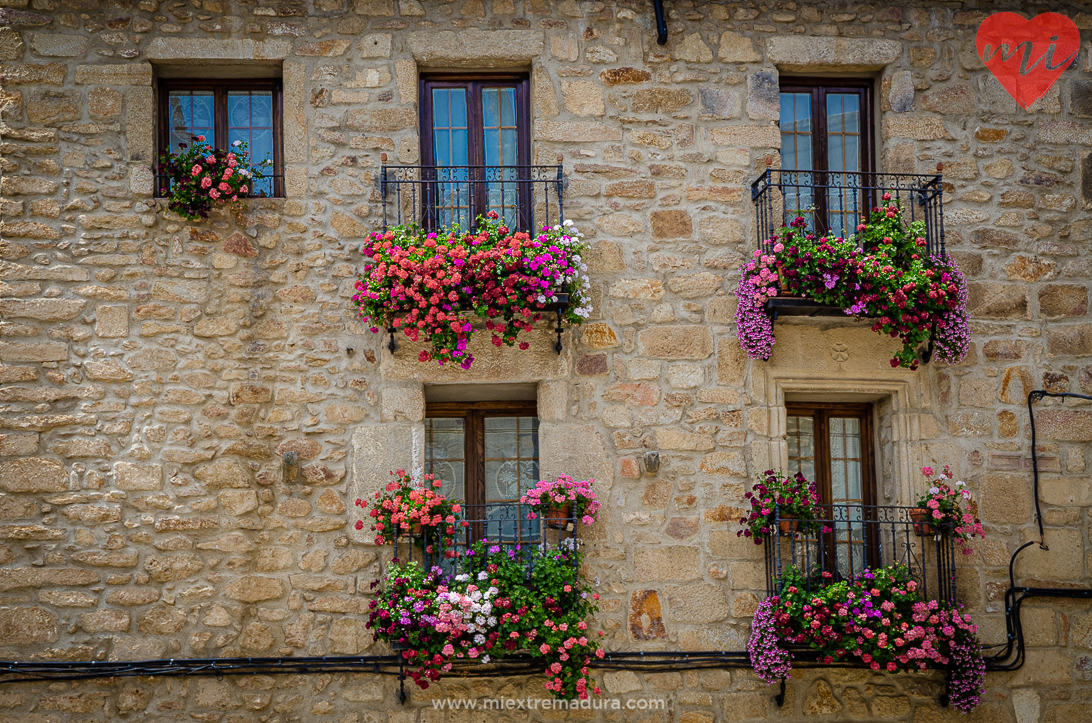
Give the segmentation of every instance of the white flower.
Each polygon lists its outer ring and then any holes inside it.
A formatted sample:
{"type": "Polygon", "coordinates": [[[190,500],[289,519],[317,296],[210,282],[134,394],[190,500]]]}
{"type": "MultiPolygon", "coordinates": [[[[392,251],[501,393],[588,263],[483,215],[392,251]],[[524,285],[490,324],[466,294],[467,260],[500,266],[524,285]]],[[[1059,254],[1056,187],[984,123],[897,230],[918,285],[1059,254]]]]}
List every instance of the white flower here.
{"type": "Polygon", "coordinates": [[[463,582],[468,581],[470,577],[469,574],[460,574],[455,577],[456,582],[463,582]]]}
{"type": "Polygon", "coordinates": [[[480,633],[474,636],[474,642],[479,645],[486,643],[486,637],[480,633]]]}
{"type": "Polygon", "coordinates": [[[954,482],[956,487],[960,487],[965,486],[965,482],[961,481],[954,482]]]}
{"type": "Polygon", "coordinates": [[[934,495],[938,494],[940,492],[939,488],[934,486],[929,489],[929,494],[934,495]]]}
{"type": "Polygon", "coordinates": [[[484,580],[488,578],[488,573],[485,571],[481,571],[478,575],[478,580],[484,580]]]}
{"type": "Polygon", "coordinates": [[[563,224],[565,227],[569,227],[573,225],[573,221],[567,219],[565,220],[564,220],[563,224]]]}
{"type": "Polygon", "coordinates": [[[492,627],[496,626],[497,622],[497,618],[494,616],[489,616],[487,620],[488,626],[492,627]]]}
{"type": "Polygon", "coordinates": [[[481,660],[483,664],[487,664],[491,661],[489,660],[491,659],[489,655],[483,655],[481,659],[481,660]]]}
{"type": "Polygon", "coordinates": [[[237,140],[232,143],[233,146],[237,147],[241,145],[241,141],[239,140],[237,140]]]}

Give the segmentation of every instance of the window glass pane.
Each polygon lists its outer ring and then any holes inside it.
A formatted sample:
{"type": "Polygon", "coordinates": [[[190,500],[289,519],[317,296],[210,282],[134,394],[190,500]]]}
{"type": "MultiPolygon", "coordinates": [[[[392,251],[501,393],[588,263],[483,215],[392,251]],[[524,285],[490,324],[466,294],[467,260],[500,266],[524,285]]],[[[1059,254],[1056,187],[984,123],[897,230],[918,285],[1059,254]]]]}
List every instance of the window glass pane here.
{"type": "Polygon", "coordinates": [[[465,182],[469,153],[466,105],[466,88],[432,88],[434,165],[459,167],[438,171],[436,180],[445,182],[438,183],[434,189],[429,189],[436,207],[436,221],[439,226],[458,226],[469,228],[470,220],[471,185],[465,182]]]}
{"type": "MultiPolygon", "coordinates": [[[[482,89],[483,145],[483,159],[486,166],[514,166],[518,164],[518,130],[516,124],[516,88],[486,88],[482,89]]],[[[518,200],[519,186],[514,182],[518,177],[515,169],[494,169],[487,169],[486,200],[488,210],[496,211],[510,228],[519,228],[518,200]]]]}
{"type": "Polygon", "coordinates": [[[790,169],[812,169],[812,158],[810,138],[811,130],[811,95],[807,93],[781,93],[781,102],[780,126],[782,135],[782,167],[790,169]]]}
{"type": "Polygon", "coordinates": [[[492,128],[499,127],[500,123],[500,119],[499,96],[500,90],[495,88],[484,88],[482,94],[483,126],[486,128],[492,128]]]}
{"type": "Polygon", "coordinates": [[[446,496],[456,499],[465,499],[465,420],[461,418],[428,418],[425,423],[426,435],[426,472],[440,479],[443,483],[441,490],[446,496]]]}
{"type": "Polygon", "coordinates": [[[192,144],[198,135],[204,135],[207,141],[214,146],[216,145],[215,130],[214,96],[212,91],[170,91],[168,95],[168,114],[170,130],[170,152],[178,152],[180,143],[192,144]]]}
{"type": "Polygon", "coordinates": [[[501,125],[508,127],[514,127],[516,124],[516,88],[507,88],[501,90],[499,94],[499,101],[501,112],[501,125]]]}
{"type": "Polygon", "coordinates": [[[860,98],[858,94],[838,93],[828,93],[826,97],[827,101],[827,109],[828,158],[830,170],[842,170],[856,172],[861,170],[860,158],[856,142],[851,149],[847,142],[847,137],[853,136],[855,140],[859,133],[860,98]]]}
{"type": "Polygon", "coordinates": [[[511,501],[516,503],[521,495],[536,484],[538,475],[538,417],[486,417],[484,421],[485,483],[485,498],[487,502],[511,501]]]}
{"type": "MultiPolygon", "coordinates": [[[[244,90],[231,90],[227,95],[228,141],[229,145],[239,141],[247,143],[251,164],[257,166],[264,161],[274,161],[272,102],[272,91],[244,90]]],[[[271,163],[260,167],[264,178],[252,184],[252,195],[272,195],[274,169],[271,163]]]]}
{"type": "Polygon", "coordinates": [[[809,416],[789,415],[787,419],[787,434],[789,441],[789,472],[793,474],[798,472],[802,474],[810,481],[815,481],[814,419],[809,416]]]}
{"type": "Polygon", "coordinates": [[[466,88],[434,88],[432,92],[433,98],[433,134],[436,165],[452,165],[463,166],[467,164],[468,152],[466,138],[466,88]]]}
{"type": "Polygon", "coordinates": [[[829,434],[831,453],[831,473],[832,503],[859,503],[863,501],[862,477],[862,458],[860,444],[860,419],[855,417],[832,417],[829,421],[829,434]]]}

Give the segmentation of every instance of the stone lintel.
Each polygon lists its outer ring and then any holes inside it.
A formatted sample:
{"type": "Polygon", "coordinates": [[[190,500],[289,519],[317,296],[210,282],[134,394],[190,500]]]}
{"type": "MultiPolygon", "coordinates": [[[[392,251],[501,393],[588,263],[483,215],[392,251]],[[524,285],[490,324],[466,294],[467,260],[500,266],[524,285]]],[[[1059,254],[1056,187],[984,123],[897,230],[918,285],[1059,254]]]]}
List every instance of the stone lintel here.
{"type": "Polygon", "coordinates": [[[506,30],[486,31],[470,29],[462,31],[431,31],[413,32],[408,35],[408,45],[419,66],[478,68],[527,67],[544,52],[544,34],[539,30],[506,30]]]}
{"type": "Polygon", "coordinates": [[[902,44],[896,40],[865,38],[816,37],[789,36],[770,36],[766,42],[768,59],[777,66],[780,71],[798,72],[845,71],[861,72],[881,70],[901,56],[902,44]]]}
{"type": "Polygon", "coordinates": [[[161,37],[152,40],[145,52],[145,56],[154,63],[197,65],[216,65],[226,62],[242,63],[283,61],[290,53],[292,48],[291,43],[285,40],[268,40],[260,41],[244,39],[223,40],[161,37]]]}

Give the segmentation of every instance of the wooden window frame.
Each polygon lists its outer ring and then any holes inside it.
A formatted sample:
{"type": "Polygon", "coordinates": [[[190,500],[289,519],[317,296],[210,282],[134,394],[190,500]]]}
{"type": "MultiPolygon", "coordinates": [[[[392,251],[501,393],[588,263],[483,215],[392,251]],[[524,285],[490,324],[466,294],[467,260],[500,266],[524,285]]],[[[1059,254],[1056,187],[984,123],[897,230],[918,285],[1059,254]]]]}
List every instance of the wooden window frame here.
{"type": "Polygon", "coordinates": [[[465,418],[464,442],[465,468],[464,484],[465,503],[473,509],[484,510],[487,503],[485,497],[485,449],[484,420],[488,417],[538,417],[537,401],[446,402],[426,403],[425,418],[465,418]]]}
{"type": "MultiPolygon", "coordinates": [[[[865,520],[873,520],[874,507],[878,498],[875,455],[874,450],[874,406],[870,403],[787,402],[786,407],[786,416],[811,416],[814,422],[815,456],[815,481],[822,505],[836,504],[832,499],[829,421],[830,417],[854,417],[861,420],[861,436],[862,496],[863,516],[865,520]]],[[[879,565],[880,556],[879,545],[874,524],[865,525],[865,545],[867,566],[879,565]]],[[[827,536],[830,559],[834,560],[834,536],[827,536]]]]}
{"type": "MultiPolygon", "coordinates": [[[[516,87],[517,166],[526,167],[531,165],[531,127],[529,75],[524,73],[470,74],[433,73],[421,75],[419,82],[421,145],[421,164],[426,167],[436,167],[434,141],[432,88],[467,88],[467,167],[485,167],[484,157],[482,103],[482,89],[492,87],[516,87]]],[[[533,201],[531,183],[519,183],[519,219],[529,219],[530,205],[533,201]]],[[[486,184],[478,181],[473,187],[472,208],[487,209],[486,184]]]]}
{"type": "MultiPolygon", "coordinates": [[[[781,77],[779,84],[779,93],[806,93],[811,95],[812,147],[812,171],[815,175],[816,185],[826,185],[827,181],[821,174],[841,172],[829,170],[826,106],[826,97],[829,92],[843,93],[856,90],[861,99],[860,135],[861,139],[861,167],[859,171],[864,179],[876,172],[873,115],[874,80],[865,78],[840,78],[800,76],[781,77]]],[[[825,222],[829,220],[826,193],[815,193],[813,197],[816,209],[816,215],[825,222]]],[[[865,201],[863,208],[869,207],[865,201]]]]}
{"type": "MultiPolygon", "coordinates": [[[[156,166],[160,154],[167,151],[170,146],[169,95],[170,91],[214,91],[214,125],[216,136],[226,144],[228,137],[227,98],[229,91],[246,90],[272,91],[273,141],[273,165],[272,182],[274,198],[285,198],[283,150],[283,85],[280,79],[172,79],[161,79],[158,83],[156,166]]],[[[156,196],[160,195],[158,182],[153,190],[156,196]]]]}

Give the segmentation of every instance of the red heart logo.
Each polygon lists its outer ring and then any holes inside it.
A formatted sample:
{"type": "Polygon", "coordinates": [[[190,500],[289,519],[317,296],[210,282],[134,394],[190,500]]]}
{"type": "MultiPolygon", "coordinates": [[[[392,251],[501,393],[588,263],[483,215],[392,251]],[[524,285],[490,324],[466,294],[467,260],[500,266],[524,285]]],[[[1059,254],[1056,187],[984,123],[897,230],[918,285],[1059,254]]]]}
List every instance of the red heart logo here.
{"type": "Polygon", "coordinates": [[[1075,23],[1066,16],[1056,13],[1045,13],[1028,20],[1014,13],[1002,12],[987,17],[980,25],[976,35],[976,47],[979,57],[1017,103],[1026,110],[1047,92],[1075,58],[1080,48],[1080,35],[1075,23]]]}

